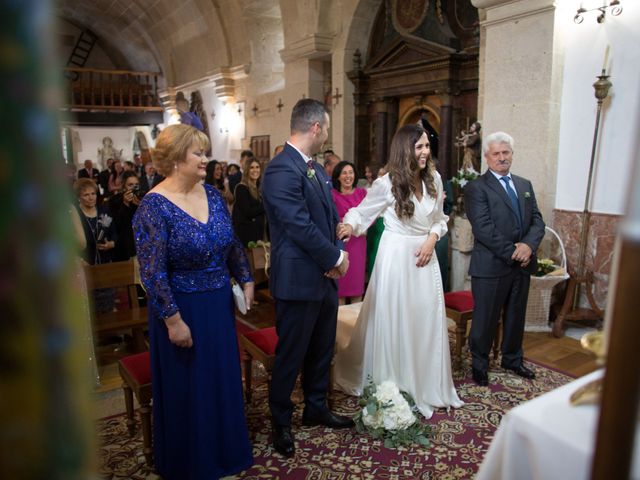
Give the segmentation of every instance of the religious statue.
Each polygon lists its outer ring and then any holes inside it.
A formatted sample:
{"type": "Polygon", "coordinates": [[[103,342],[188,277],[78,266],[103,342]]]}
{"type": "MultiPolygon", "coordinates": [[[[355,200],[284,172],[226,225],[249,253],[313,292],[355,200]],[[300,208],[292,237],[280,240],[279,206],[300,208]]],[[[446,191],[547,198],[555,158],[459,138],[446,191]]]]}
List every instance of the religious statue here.
{"type": "Polygon", "coordinates": [[[481,123],[477,121],[470,125],[469,132],[462,130],[460,134],[456,139],[455,145],[460,148],[464,148],[464,154],[461,168],[464,170],[472,169],[476,171],[480,170],[481,137],[481,123]]]}
{"type": "Polygon", "coordinates": [[[108,135],[102,139],[102,148],[98,148],[98,158],[103,166],[107,164],[108,159],[120,160],[122,155],[122,149],[118,150],[113,147],[113,140],[108,135]]]}
{"type": "Polygon", "coordinates": [[[200,121],[203,126],[203,131],[206,135],[208,131],[208,123],[206,111],[204,109],[204,105],[202,97],[199,91],[196,90],[191,93],[191,104],[190,111],[196,115],[200,121]]]}
{"type": "Polygon", "coordinates": [[[180,116],[180,122],[183,124],[189,125],[203,132],[204,132],[204,127],[200,119],[197,114],[190,110],[189,105],[189,101],[185,97],[183,92],[179,91],[176,96],[176,105],[178,112],[180,116]]]}

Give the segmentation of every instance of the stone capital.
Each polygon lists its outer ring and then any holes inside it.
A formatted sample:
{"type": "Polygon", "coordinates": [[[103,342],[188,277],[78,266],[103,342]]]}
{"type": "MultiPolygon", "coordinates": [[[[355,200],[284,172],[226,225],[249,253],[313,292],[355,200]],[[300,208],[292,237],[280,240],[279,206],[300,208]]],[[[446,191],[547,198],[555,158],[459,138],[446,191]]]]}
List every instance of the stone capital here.
{"type": "Polygon", "coordinates": [[[158,95],[161,105],[165,111],[169,111],[177,109],[175,103],[177,90],[172,87],[166,88],[168,89],[158,91],[158,95]]]}
{"type": "Polygon", "coordinates": [[[198,79],[172,88],[175,97],[175,92],[179,90],[192,90],[209,86],[213,83],[216,95],[222,102],[226,102],[234,98],[236,81],[243,80],[247,78],[250,71],[250,64],[240,64],[242,65],[219,67],[211,71],[205,76],[198,79]]]}
{"type": "Polygon", "coordinates": [[[292,42],[286,47],[279,52],[284,63],[288,63],[300,59],[315,59],[325,57],[331,54],[333,43],[333,36],[318,34],[311,34],[292,42]]]}
{"type": "Polygon", "coordinates": [[[555,9],[555,0],[472,0],[472,4],[477,8],[485,10],[486,17],[481,23],[482,26],[487,26],[493,24],[516,20],[517,19],[541,13],[555,9]]]}

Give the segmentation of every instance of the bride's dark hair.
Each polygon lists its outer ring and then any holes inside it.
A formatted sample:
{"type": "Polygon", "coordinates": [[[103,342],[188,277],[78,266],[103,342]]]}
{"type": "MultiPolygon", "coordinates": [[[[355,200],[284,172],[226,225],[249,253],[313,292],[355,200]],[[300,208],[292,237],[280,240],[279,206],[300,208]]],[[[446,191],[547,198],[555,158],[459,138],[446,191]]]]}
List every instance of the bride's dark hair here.
{"type": "MultiPolygon", "coordinates": [[[[392,140],[389,159],[386,167],[389,174],[392,186],[392,193],[396,201],[395,210],[400,219],[413,217],[415,205],[410,199],[411,193],[415,193],[414,175],[419,169],[418,163],[415,153],[415,145],[426,131],[420,125],[410,124],[404,126],[397,131],[392,140]]],[[[425,183],[428,195],[433,198],[437,196],[434,176],[435,167],[431,154],[429,154],[426,167],[419,172],[421,180],[425,183]]]]}

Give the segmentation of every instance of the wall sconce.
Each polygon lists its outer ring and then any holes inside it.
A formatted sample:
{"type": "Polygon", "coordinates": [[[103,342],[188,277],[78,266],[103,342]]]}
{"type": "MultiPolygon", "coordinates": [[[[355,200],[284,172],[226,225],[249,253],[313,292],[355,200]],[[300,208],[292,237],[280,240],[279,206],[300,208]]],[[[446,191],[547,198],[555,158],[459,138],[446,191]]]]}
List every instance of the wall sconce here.
{"type": "Polygon", "coordinates": [[[589,8],[585,8],[582,6],[578,9],[576,14],[574,18],[574,23],[579,24],[583,22],[584,18],[583,14],[594,11],[600,12],[596,19],[599,24],[604,22],[607,11],[608,10],[611,15],[616,16],[620,15],[623,9],[620,5],[620,0],[611,0],[608,5],[602,5],[598,7],[589,8]]]}

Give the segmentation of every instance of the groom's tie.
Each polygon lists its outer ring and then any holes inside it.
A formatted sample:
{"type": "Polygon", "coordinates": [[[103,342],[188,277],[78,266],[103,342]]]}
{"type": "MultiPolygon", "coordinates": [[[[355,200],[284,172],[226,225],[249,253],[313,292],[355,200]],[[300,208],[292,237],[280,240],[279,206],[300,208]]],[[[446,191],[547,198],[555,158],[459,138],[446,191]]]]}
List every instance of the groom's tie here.
{"type": "Polygon", "coordinates": [[[522,218],[517,197],[515,191],[511,188],[508,176],[504,176],[500,178],[505,183],[507,193],[510,199],[511,203],[513,207],[517,213],[518,223],[522,230],[522,218]]]}

